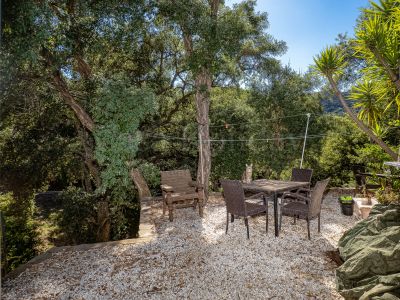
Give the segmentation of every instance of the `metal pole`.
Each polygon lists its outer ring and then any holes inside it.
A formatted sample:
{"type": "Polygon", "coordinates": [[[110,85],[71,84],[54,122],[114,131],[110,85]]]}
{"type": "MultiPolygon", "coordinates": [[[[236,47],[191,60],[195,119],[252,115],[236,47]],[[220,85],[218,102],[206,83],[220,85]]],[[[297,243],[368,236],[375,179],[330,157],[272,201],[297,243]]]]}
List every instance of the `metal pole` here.
{"type": "Polygon", "coordinates": [[[309,113],[307,113],[307,120],[305,133],[304,138],[302,153],[301,159],[300,168],[302,168],[304,156],[305,149],[307,136],[309,124],[309,122],[311,114],[309,113]]]}

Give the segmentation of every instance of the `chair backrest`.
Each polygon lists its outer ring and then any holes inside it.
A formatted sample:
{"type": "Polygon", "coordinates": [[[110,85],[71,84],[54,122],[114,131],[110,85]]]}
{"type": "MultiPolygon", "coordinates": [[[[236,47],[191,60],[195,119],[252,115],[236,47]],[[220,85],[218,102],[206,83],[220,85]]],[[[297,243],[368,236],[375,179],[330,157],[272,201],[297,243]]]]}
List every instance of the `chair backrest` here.
{"type": "Polygon", "coordinates": [[[139,199],[142,200],[145,198],[151,197],[151,193],[149,188],[145,180],[142,175],[138,169],[133,169],[130,174],[132,179],[133,180],[135,185],[138,190],[139,195],[139,199]]]}
{"type": "Polygon", "coordinates": [[[311,193],[311,202],[309,211],[309,215],[312,217],[317,215],[320,213],[321,209],[322,200],[324,195],[324,192],[331,178],[327,178],[327,179],[320,181],[317,182],[313,189],[311,193]]]}
{"type": "Polygon", "coordinates": [[[169,186],[173,187],[174,191],[175,192],[180,193],[192,191],[195,189],[188,184],[192,181],[192,179],[190,173],[191,172],[187,169],[183,170],[163,171],[161,173],[161,184],[169,185],[169,186]]]}
{"type": "Polygon", "coordinates": [[[238,180],[220,180],[223,190],[223,194],[226,204],[227,212],[235,215],[239,215],[243,216],[246,214],[245,199],[244,191],[242,185],[242,183],[238,180]]]}
{"type": "Polygon", "coordinates": [[[293,168],[292,171],[291,181],[304,182],[311,182],[312,175],[313,171],[312,169],[307,169],[293,168]]]}

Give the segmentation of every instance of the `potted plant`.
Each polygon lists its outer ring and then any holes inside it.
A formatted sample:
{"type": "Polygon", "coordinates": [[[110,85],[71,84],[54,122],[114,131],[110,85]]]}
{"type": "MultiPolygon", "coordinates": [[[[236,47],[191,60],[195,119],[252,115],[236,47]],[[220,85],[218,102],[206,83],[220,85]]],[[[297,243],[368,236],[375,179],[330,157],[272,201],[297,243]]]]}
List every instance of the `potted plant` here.
{"type": "Polygon", "coordinates": [[[339,197],[339,202],[341,206],[341,210],[344,215],[351,216],[353,215],[353,209],[354,203],[353,198],[352,196],[344,195],[339,197]]]}

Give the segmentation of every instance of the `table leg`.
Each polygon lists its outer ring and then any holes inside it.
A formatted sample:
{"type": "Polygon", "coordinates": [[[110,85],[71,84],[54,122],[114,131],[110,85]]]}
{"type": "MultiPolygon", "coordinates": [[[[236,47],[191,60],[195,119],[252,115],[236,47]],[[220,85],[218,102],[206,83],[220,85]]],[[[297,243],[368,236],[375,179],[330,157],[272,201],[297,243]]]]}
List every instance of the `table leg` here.
{"type": "Polygon", "coordinates": [[[273,198],[274,204],[274,218],[275,232],[275,236],[277,237],[279,236],[278,223],[278,203],[277,194],[275,191],[274,196],[274,200],[273,198]]]}

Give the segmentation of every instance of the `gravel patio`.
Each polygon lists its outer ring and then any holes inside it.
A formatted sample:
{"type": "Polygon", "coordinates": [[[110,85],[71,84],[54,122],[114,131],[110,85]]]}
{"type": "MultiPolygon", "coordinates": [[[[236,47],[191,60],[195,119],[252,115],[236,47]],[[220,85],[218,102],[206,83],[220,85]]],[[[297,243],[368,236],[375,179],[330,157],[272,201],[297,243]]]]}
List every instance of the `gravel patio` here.
{"type": "Polygon", "coordinates": [[[245,227],[242,220],[237,220],[229,225],[229,232],[225,236],[225,208],[221,197],[212,197],[205,211],[204,219],[200,219],[197,212],[189,208],[177,210],[174,222],[170,223],[167,217],[162,218],[160,204],[153,205],[149,211],[155,223],[156,234],[152,240],[138,244],[106,246],[100,248],[81,251],[65,251],[53,253],[51,257],[28,268],[17,277],[3,282],[2,299],[214,299],[342,299],[335,289],[334,263],[325,255],[325,251],[334,250],[337,242],[343,233],[357,222],[356,218],[341,215],[337,199],[331,193],[324,198],[321,223],[321,234],[317,234],[317,221],[311,221],[311,241],[307,240],[306,223],[300,220],[294,226],[292,218],[284,218],[280,235],[277,239],[273,234],[273,210],[271,205],[270,213],[269,232],[265,233],[265,217],[250,218],[250,240],[247,240],[245,227]]]}

